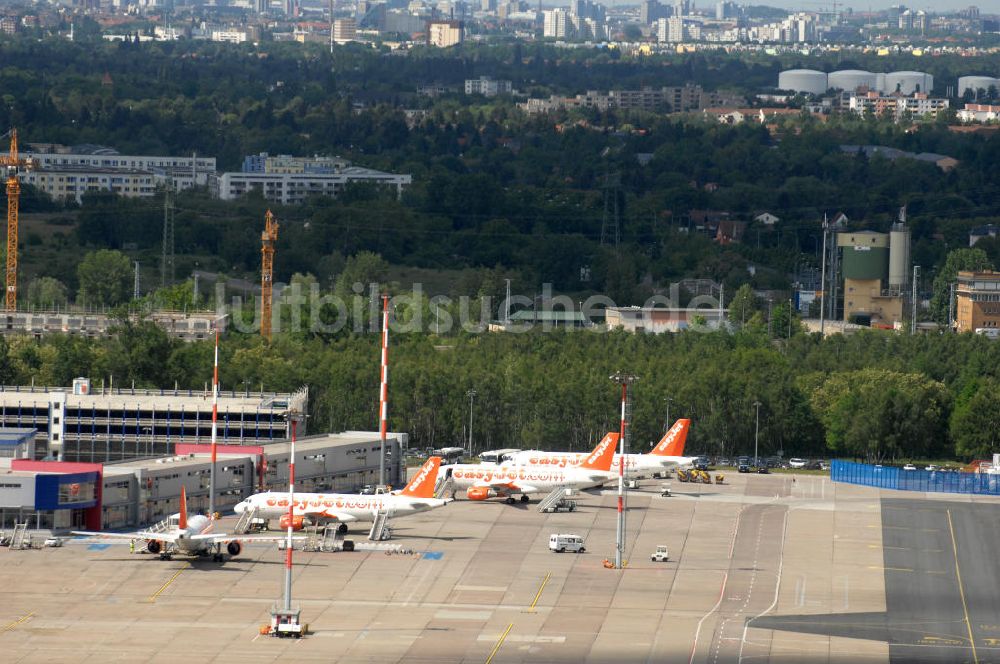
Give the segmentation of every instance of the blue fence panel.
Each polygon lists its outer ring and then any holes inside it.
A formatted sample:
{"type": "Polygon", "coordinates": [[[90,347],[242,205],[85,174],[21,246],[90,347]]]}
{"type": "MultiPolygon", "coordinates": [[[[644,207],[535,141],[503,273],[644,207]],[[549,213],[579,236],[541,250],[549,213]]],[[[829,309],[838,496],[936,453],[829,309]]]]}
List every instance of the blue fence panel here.
{"type": "Polygon", "coordinates": [[[888,467],[835,460],[831,466],[831,479],[836,482],[849,483],[886,489],[929,492],[978,494],[983,495],[1000,495],[1000,475],[949,471],[903,470],[897,467],[888,467]]]}

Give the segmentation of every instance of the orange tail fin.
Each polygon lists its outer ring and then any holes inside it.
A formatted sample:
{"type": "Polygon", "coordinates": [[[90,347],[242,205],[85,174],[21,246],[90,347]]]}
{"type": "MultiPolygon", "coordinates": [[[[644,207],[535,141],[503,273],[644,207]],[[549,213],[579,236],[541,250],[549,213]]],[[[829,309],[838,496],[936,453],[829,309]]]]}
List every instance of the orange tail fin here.
{"type": "Polygon", "coordinates": [[[686,440],[690,425],[690,419],[678,419],[651,452],[651,454],[661,456],[683,456],[686,440]]]}
{"type": "Polygon", "coordinates": [[[615,432],[609,432],[605,436],[588,456],[580,463],[579,467],[592,470],[609,471],[619,442],[619,434],[615,432]]]}
{"type": "Polygon", "coordinates": [[[434,456],[429,458],[403,489],[401,495],[419,498],[433,498],[437,482],[438,471],[441,463],[441,457],[434,456]]]}
{"type": "Polygon", "coordinates": [[[181,488],[180,502],[179,517],[178,525],[181,530],[187,529],[187,507],[186,492],[183,485],[181,488]]]}

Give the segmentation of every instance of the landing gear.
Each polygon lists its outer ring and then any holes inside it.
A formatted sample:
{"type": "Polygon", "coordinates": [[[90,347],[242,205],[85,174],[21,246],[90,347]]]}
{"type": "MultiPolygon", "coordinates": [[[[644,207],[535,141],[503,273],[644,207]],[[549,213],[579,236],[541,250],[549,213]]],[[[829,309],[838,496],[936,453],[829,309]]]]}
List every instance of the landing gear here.
{"type": "Polygon", "coordinates": [[[163,552],[159,554],[159,559],[162,561],[168,561],[172,560],[172,554],[167,552],[163,552]]]}
{"type": "Polygon", "coordinates": [[[523,504],[527,504],[529,501],[529,496],[527,495],[521,495],[520,498],[520,502],[523,504]]]}
{"type": "Polygon", "coordinates": [[[505,500],[506,504],[511,505],[515,504],[515,500],[513,496],[508,496],[505,500]]]}
{"type": "Polygon", "coordinates": [[[214,555],[213,553],[213,561],[218,563],[222,563],[224,560],[223,554],[219,553],[215,553],[214,555]]]}

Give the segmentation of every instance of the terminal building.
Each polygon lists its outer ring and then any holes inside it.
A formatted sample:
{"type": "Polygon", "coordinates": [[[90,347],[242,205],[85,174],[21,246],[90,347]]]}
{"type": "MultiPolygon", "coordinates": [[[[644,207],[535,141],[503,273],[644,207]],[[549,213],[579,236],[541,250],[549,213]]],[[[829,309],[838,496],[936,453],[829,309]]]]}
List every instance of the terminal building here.
{"type": "MultiPolygon", "coordinates": [[[[181,488],[186,490],[189,513],[206,513],[208,509],[211,465],[209,444],[180,444],[171,456],[110,463],[92,463],[0,458],[0,530],[9,531],[18,523],[27,523],[29,528],[62,530],[79,529],[99,530],[137,528],[155,523],[179,512],[181,488]]],[[[364,486],[379,482],[380,434],[354,431],[305,437],[296,441],[296,489],[305,492],[357,492],[364,486]]],[[[258,491],[287,490],[290,443],[286,440],[260,445],[217,445],[215,508],[220,514],[229,511],[241,500],[258,491]]],[[[400,450],[406,443],[406,434],[388,434],[386,448],[386,476],[388,485],[401,486],[406,471],[400,450]]]]}
{"type": "MultiPolygon", "coordinates": [[[[114,387],[91,389],[90,380],[80,378],[69,388],[22,386],[0,386],[0,428],[32,428],[38,431],[36,456],[66,461],[100,463],[174,454],[179,443],[210,443],[212,423],[212,391],[139,389],[114,387]]],[[[291,423],[295,415],[307,412],[308,402],[307,387],[292,393],[220,391],[218,402],[218,443],[230,445],[259,445],[286,439],[291,435],[291,423]]],[[[304,423],[298,430],[305,434],[304,423]]]]}

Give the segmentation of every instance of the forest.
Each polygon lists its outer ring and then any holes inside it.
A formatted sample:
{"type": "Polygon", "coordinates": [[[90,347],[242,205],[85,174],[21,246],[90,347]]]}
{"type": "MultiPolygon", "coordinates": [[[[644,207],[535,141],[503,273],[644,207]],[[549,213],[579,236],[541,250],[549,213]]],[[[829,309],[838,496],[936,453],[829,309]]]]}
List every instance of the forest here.
{"type": "MultiPolygon", "coordinates": [[[[642,449],[661,436],[671,419],[692,418],[689,451],[723,455],[748,453],[754,438],[754,401],[760,401],[760,453],[876,460],[983,457],[1000,447],[1000,344],[976,335],[894,335],[876,331],[827,338],[799,333],[785,339],[769,338],[759,318],[735,333],[693,331],[660,335],[573,331],[465,334],[445,337],[424,333],[395,333],[390,344],[390,430],[409,432],[413,447],[442,446],[466,442],[470,389],[475,389],[473,440],[476,450],[512,447],[585,450],[618,424],[619,389],[609,378],[616,370],[630,371],[640,377],[633,390],[633,449],[642,449]]],[[[281,334],[268,345],[257,336],[228,332],[221,343],[221,388],[287,391],[310,386],[310,431],[369,430],[376,426],[380,336],[369,331],[326,338],[305,334],[281,334]]],[[[209,341],[187,344],[169,339],[162,330],[147,322],[123,322],[108,340],[53,335],[41,341],[15,337],[0,342],[0,377],[4,384],[68,385],[76,375],[123,385],[204,389],[211,377],[213,347],[209,341]]]]}

